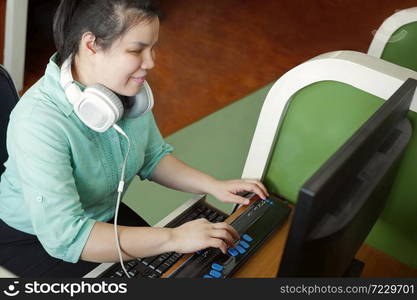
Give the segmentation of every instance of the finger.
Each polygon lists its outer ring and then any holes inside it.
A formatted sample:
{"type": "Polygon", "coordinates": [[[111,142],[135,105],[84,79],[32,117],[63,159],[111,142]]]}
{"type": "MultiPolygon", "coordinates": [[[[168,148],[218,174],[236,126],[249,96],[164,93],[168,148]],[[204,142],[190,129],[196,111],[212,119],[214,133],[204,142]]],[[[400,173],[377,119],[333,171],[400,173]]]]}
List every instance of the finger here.
{"type": "Polygon", "coordinates": [[[214,228],[219,229],[227,230],[232,236],[234,240],[238,240],[240,239],[240,235],[239,234],[234,227],[225,222],[220,222],[218,223],[214,223],[214,228]]]}
{"type": "Polygon", "coordinates": [[[237,195],[231,194],[226,202],[239,204],[240,205],[248,205],[250,203],[249,199],[242,197],[237,195]]]}
{"type": "Polygon", "coordinates": [[[259,181],[257,180],[253,180],[253,183],[257,185],[264,193],[267,197],[269,197],[269,193],[265,186],[259,181]]]}
{"type": "Polygon", "coordinates": [[[254,184],[258,186],[264,193],[267,196],[269,196],[269,193],[266,188],[260,181],[253,179],[243,179],[245,182],[254,184]]]}
{"type": "Polygon", "coordinates": [[[210,246],[213,247],[218,248],[223,252],[221,253],[226,254],[228,248],[226,243],[223,240],[215,238],[211,238],[209,241],[210,246]]]}
{"type": "Polygon", "coordinates": [[[229,245],[229,247],[233,247],[235,239],[232,236],[227,230],[216,229],[211,232],[211,237],[221,239],[229,245]]]}
{"type": "Polygon", "coordinates": [[[200,223],[204,224],[205,223],[209,223],[209,222],[206,218],[202,217],[197,219],[195,219],[187,222],[190,223],[198,223],[196,224],[200,223]]]}
{"type": "Polygon", "coordinates": [[[247,183],[244,188],[248,191],[253,192],[258,195],[261,199],[266,199],[266,195],[259,186],[253,183],[247,183]]]}

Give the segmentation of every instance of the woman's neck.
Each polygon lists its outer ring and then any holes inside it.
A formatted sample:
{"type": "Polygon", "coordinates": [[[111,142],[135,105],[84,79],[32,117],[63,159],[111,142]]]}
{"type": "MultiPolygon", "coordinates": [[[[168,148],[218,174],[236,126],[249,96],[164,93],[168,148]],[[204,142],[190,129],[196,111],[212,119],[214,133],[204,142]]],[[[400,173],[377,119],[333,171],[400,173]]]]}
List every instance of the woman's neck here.
{"type": "Polygon", "coordinates": [[[73,61],[71,65],[71,69],[73,80],[76,81],[85,86],[89,86],[95,83],[89,78],[93,78],[89,75],[93,72],[91,72],[91,67],[89,67],[87,63],[83,61],[83,60],[80,56],[76,55],[75,55],[73,61]]]}

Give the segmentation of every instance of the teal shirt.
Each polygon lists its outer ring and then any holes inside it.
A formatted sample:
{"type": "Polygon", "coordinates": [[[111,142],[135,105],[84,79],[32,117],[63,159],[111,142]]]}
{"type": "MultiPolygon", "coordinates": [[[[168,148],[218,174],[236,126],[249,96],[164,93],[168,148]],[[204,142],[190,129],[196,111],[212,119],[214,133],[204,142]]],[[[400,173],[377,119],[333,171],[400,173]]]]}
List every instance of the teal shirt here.
{"type": "MultiPolygon", "coordinates": [[[[7,133],[7,147],[9,158],[5,164],[6,170],[2,175],[0,183],[0,218],[11,227],[30,234],[36,235],[47,252],[52,256],[70,262],[77,262],[85,245],[95,221],[108,221],[114,216],[117,197],[117,188],[120,177],[122,164],[127,148],[127,141],[112,128],[103,133],[99,133],[90,129],[79,120],[65,96],[64,91],[59,83],[60,69],[56,64],[53,56],[48,65],[44,76],[24,94],[12,112],[7,133]]],[[[125,191],[137,173],[142,180],[148,179],[162,157],[172,152],[172,147],[165,143],[156,125],[152,113],[148,113],[138,118],[119,120],[118,125],[128,134],[131,144],[131,149],[126,167],[125,191]]]]}

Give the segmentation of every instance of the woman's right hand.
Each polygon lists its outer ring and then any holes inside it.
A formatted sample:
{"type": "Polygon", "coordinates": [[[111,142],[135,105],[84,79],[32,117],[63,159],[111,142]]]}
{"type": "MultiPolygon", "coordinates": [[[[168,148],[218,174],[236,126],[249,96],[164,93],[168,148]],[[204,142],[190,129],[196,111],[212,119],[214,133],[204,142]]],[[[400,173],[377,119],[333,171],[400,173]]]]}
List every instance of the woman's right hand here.
{"type": "Polygon", "coordinates": [[[174,251],[178,253],[191,253],[211,247],[219,248],[225,255],[228,248],[234,245],[234,242],[240,238],[236,230],[231,226],[224,222],[216,223],[212,223],[202,217],[201,219],[194,220],[172,229],[172,236],[171,240],[173,245],[174,251]]]}

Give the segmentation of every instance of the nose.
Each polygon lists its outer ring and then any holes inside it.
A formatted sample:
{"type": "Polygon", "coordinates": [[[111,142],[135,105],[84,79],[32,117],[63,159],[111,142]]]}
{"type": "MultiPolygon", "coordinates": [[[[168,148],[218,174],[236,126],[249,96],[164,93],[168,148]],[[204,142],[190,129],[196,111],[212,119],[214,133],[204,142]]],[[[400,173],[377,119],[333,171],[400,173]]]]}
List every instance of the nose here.
{"type": "Polygon", "coordinates": [[[155,64],[155,59],[152,51],[147,51],[144,53],[143,60],[141,67],[143,69],[149,70],[153,68],[154,68],[155,64]]]}

